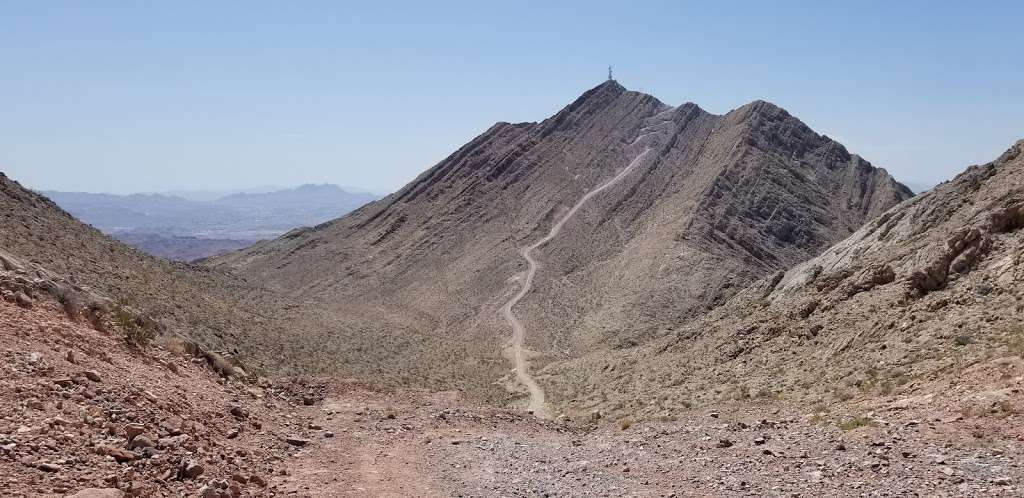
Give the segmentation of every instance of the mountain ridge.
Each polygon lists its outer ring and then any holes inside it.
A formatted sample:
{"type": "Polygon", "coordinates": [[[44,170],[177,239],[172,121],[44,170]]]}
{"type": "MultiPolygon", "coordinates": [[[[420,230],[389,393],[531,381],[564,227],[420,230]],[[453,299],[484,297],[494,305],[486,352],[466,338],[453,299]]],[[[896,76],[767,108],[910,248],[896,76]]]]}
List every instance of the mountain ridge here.
{"type": "MultiPolygon", "coordinates": [[[[255,284],[319,303],[327,310],[354,312],[373,323],[373,334],[395,338],[410,348],[392,352],[393,356],[413,358],[396,368],[419,372],[411,377],[431,378],[429,358],[457,358],[450,366],[460,371],[456,386],[500,397],[483,379],[507,376],[498,346],[509,333],[496,312],[517,285],[512,276],[522,271],[518,248],[542,237],[556,218],[588,190],[630,163],[638,144],[652,149],[651,157],[619,184],[603,193],[574,218],[560,236],[543,247],[536,288],[521,302],[523,326],[532,331],[526,338],[529,359],[539,367],[615,343],[618,337],[631,335],[641,316],[684,318],[701,315],[758,278],[809,258],[912,193],[892,178],[772,104],[758,100],[723,115],[710,114],[691,103],[672,108],[650,95],[629,91],[614,81],[596,86],[547,119],[534,123],[496,123],[395,193],[335,220],[209,260],[206,264],[232,272],[255,284]]],[[[342,370],[366,360],[344,360],[342,370]]],[[[323,336],[328,346],[343,338],[323,336]]],[[[395,365],[384,354],[374,361],[395,365]]],[[[448,385],[447,381],[427,380],[427,385],[448,385]]]]}

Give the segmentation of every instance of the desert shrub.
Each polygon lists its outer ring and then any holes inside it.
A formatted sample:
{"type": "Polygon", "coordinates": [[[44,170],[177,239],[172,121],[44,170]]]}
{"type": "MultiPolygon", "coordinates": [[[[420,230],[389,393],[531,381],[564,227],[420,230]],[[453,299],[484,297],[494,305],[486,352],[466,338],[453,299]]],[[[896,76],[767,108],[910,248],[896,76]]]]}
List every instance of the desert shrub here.
{"type": "Polygon", "coordinates": [[[957,335],[954,339],[954,343],[956,346],[963,347],[973,343],[973,338],[968,335],[957,335]]]}
{"type": "Polygon", "coordinates": [[[1010,354],[1018,356],[1024,360],[1024,327],[1020,326],[1015,326],[1008,329],[1004,335],[1004,342],[1010,354]]]}
{"type": "Polygon", "coordinates": [[[878,392],[883,395],[890,395],[894,390],[895,386],[891,380],[884,380],[878,384],[878,392]]]}
{"type": "Polygon", "coordinates": [[[156,337],[152,329],[141,324],[137,317],[123,307],[119,306],[115,308],[113,315],[113,320],[118,329],[123,333],[125,341],[131,345],[138,347],[145,347],[156,337]]]}
{"type": "Polygon", "coordinates": [[[1013,403],[1008,400],[1004,400],[997,403],[993,411],[998,418],[1005,418],[1019,413],[1017,407],[1013,403]]]}
{"type": "Polygon", "coordinates": [[[860,416],[854,416],[840,422],[839,427],[845,431],[853,430],[862,427],[873,426],[875,425],[874,421],[869,418],[860,416]]]}
{"type": "Polygon", "coordinates": [[[80,315],[80,312],[82,308],[82,300],[76,293],[70,292],[57,297],[67,317],[73,321],[77,320],[80,315]]]}
{"type": "Polygon", "coordinates": [[[159,348],[176,355],[185,356],[191,356],[192,348],[188,341],[174,334],[164,334],[157,338],[156,339],[156,343],[159,348]]]}
{"type": "Polygon", "coordinates": [[[627,418],[622,418],[624,419],[620,419],[618,423],[620,430],[626,430],[630,428],[634,423],[633,419],[627,418]]]}
{"type": "Polygon", "coordinates": [[[850,389],[842,388],[837,388],[834,393],[837,399],[841,401],[847,401],[851,400],[854,396],[854,392],[850,389]]]}

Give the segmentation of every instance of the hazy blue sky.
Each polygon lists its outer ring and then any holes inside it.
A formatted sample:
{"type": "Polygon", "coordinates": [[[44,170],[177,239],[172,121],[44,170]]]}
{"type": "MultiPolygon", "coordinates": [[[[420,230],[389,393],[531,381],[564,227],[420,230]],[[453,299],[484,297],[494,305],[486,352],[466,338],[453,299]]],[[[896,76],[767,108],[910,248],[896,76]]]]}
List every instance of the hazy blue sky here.
{"type": "Polygon", "coordinates": [[[643,90],[674,106],[689,101],[720,114],[754,99],[770,100],[904,181],[929,183],[948,178],[969,164],[990,161],[1024,133],[1024,2],[745,2],[559,2],[502,2],[490,8],[483,2],[187,2],[0,2],[0,170],[34,188],[115,192],[332,182],[386,191],[397,188],[497,121],[542,120],[605,78],[606,65],[613,64],[621,84],[643,90]]]}

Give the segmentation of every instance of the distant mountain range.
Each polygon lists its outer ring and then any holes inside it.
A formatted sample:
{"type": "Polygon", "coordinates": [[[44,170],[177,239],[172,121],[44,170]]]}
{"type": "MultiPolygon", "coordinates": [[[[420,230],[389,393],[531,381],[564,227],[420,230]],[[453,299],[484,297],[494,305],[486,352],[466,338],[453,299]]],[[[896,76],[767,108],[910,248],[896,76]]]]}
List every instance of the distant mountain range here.
{"type": "Polygon", "coordinates": [[[185,191],[170,193],[136,194],[124,195],[72,192],[47,191],[41,192],[79,219],[137,248],[169,259],[192,260],[247,246],[258,240],[275,237],[296,227],[313,226],[343,215],[364,204],[377,199],[375,195],[363,192],[353,192],[331,184],[309,185],[268,191],[269,187],[234,191],[185,191]]]}

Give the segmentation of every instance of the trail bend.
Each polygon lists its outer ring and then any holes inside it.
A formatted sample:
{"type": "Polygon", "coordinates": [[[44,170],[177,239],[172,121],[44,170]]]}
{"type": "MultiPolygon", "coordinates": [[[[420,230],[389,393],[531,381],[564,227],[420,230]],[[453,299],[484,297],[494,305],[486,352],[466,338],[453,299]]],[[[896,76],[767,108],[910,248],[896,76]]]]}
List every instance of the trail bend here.
{"type": "Polygon", "coordinates": [[[576,215],[580,208],[598,194],[619,182],[635,169],[651,151],[651,147],[646,147],[626,167],[612,178],[584,194],[569,211],[564,214],[552,227],[546,236],[530,245],[519,248],[519,254],[529,263],[525,280],[519,290],[501,309],[502,314],[511,327],[513,333],[507,348],[510,354],[517,380],[529,391],[529,400],[527,409],[537,416],[543,418],[549,417],[545,402],[545,393],[529,372],[523,346],[526,334],[525,328],[512,310],[530,291],[539,266],[531,253],[553,239],[559,234],[565,224],[576,215]]]}

